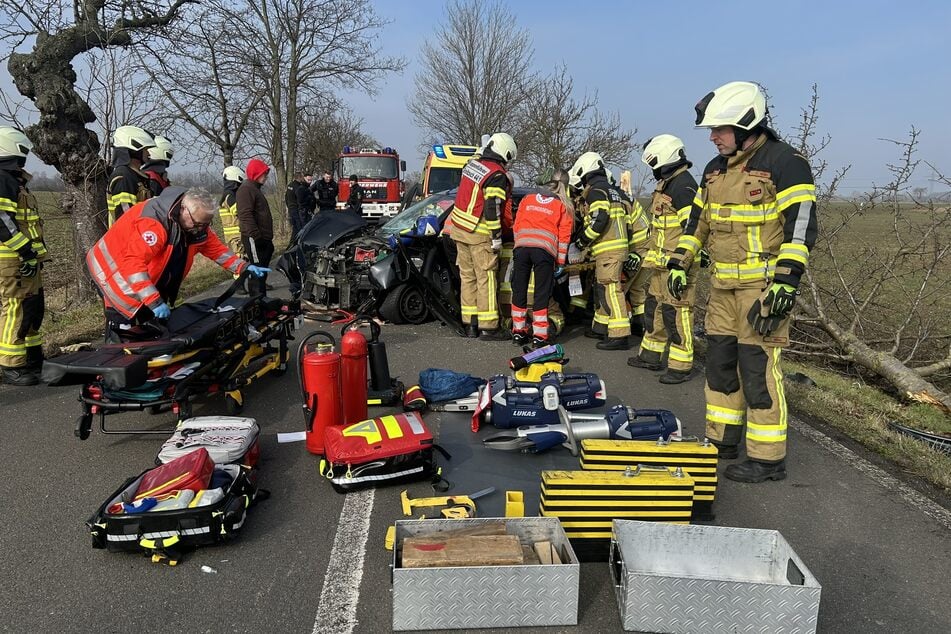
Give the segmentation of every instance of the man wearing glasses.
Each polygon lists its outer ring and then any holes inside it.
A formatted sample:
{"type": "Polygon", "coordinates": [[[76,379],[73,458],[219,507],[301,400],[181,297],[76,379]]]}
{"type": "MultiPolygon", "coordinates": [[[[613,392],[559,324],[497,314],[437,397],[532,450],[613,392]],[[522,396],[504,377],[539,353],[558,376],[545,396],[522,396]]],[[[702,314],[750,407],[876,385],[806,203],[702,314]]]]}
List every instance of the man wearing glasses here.
{"type": "Polygon", "coordinates": [[[200,253],[235,275],[246,269],[258,278],[265,275],[269,269],[249,264],[232,252],[208,227],[218,203],[211,195],[201,190],[168,187],[157,197],[136,204],[123,214],[86,255],[87,266],[104,300],[107,342],[122,341],[122,332],[153,319],[165,320],[169,317],[183,280],[187,275],[196,254],[200,253]]]}

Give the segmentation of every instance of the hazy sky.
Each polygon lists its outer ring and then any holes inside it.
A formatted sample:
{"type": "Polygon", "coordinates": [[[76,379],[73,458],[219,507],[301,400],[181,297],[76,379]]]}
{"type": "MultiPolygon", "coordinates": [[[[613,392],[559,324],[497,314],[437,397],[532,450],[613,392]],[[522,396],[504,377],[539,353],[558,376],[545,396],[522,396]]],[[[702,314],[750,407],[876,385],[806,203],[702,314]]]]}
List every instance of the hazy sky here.
{"type": "MultiPolygon", "coordinates": [[[[780,127],[792,127],[802,106],[807,104],[812,83],[819,84],[821,129],[833,138],[825,156],[832,166],[853,165],[843,191],[863,190],[889,179],[885,164],[898,158],[893,148],[879,138],[901,138],[913,124],[922,130],[921,156],[951,175],[951,99],[951,2],[805,2],[801,1],[771,2],[571,2],[560,0],[519,0],[508,3],[519,25],[529,29],[534,39],[536,67],[545,72],[563,61],[574,76],[576,90],[597,92],[602,110],[618,111],[625,126],[636,127],[638,142],[663,132],[680,135],[697,167],[714,155],[705,131],[693,128],[693,104],[711,89],[730,80],[754,80],[766,86],[771,94],[771,109],[780,127]]],[[[406,97],[412,93],[420,44],[432,36],[445,11],[442,0],[377,1],[377,11],[392,22],[379,40],[386,53],[404,56],[410,63],[401,76],[390,75],[375,98],[347,92],[347,102],[377,140],[400,150],[412,171],[421,167],[417,146],[424,139],[406,110],[406,97]]],[[[929,170],[923,166],[917,184],[928,185],[929,170]]],[[[5,91],[13,89],[3,71],[0,86],[5,91]]]]}

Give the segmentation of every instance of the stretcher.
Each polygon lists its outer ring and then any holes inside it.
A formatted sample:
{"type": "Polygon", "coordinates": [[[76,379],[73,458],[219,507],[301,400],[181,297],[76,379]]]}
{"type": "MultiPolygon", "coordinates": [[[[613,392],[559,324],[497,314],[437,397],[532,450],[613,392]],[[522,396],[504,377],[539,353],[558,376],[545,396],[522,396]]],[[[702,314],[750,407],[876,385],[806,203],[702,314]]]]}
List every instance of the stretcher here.
{"type": "Polygon", "coordinates": [[[169,408],[180,421],[191,417],[192,401],[208,395],[223,395],[227,413],[234,415],[241,412],[244,400],[243,389],[267,374],[281,375],[286,371],[292,330],[299,324],[300,302],[266,297],[233,298],[234,284],[221,297],[186,303],[174,309],[166,325],[149,324],[123,333],[124,342],[105,345],[95,350],[83,351],[46,361],[43,367],[43,379],[51,385],[80,385],[81,414],[75,426],[75,435],[84,441],[90,434],[94,416],[98,416],[100,431],[105,434],[169,434],[170,429],[114,429],[106,427],[106,416],[131,411],[149,411],[156,414],[169,408]]]}

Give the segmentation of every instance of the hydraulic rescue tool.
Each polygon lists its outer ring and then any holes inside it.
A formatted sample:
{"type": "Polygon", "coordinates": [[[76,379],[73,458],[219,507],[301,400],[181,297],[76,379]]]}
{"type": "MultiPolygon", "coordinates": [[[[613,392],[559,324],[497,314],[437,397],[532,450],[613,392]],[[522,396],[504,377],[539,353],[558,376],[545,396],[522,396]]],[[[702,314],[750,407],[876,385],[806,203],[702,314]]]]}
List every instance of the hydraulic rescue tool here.
{"type": "Polygon", "coordinates": [[[570,410],[595,408],[605,404],[606,392],[605,384],[593,373],[565,374],[552,372],[544,375],[536,382],[521,381],[501,375],[492,376],[482,389],[479,404],[472,416],[472,431],[477,432],[482,421],[503,429],[513,428],[525,423],[544,425],[559,423],[558,408],[563,407],[570,410]]]}
{"type": "Polygon", "coordinates": [[[574,456],[578,455],[582,440],[590,439],[643,440],[668,440],[671,436],[678,437],[682,434],[681,421],[669,410],[644,409],[638,410],[621,404],[610,409],[605,415],[569,413],[564,407],[559,407],[557,411],[559,422],[554,424],[528,425],[494,434],[484,439],[484,447],[505,451],[519,451],[523,453],[539,453],[560,445],[569,449],[574,456]]]}
{"type": "Polygon", "coordinates": [[[403,514],[407,516],[412,516],[415,508],[439,508],[441,517],[452,519],[462,519],[475,517],[476,507],[474,500],[488,495],[495,492],[495,487],[489,487],[467,495],[459,495],[416,498],[410,498],[406,489],[401,492],[401,502],[403,514]]]}

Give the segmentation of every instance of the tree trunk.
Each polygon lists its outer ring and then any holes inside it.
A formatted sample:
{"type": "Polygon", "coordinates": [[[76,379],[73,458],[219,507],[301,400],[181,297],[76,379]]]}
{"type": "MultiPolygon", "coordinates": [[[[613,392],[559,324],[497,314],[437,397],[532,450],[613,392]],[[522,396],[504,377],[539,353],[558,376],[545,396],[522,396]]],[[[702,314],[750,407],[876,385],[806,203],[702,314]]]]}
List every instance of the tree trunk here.
{"type": "Polygon", "coordinates": [[[859,339],[855,334],[848,331],[826,317],[821,316],[815,321],[824,331],[830,335],[844,352],[849,355],[851,361],[877,374],[889,382],[905,397],[911,400],[932,405],[951,415],[951,396],[925,380],[893,355],[875,350],[859,339]]]}
{"type": "MultiPolygon", "coordinates": [[[[25,54],[15,53],[9,57],[8,69],[19,92],[35,104],[40,113],[39,122],[24,131],[34,144],[34,152],[42,160],[60,172],[73,202],[74,245],[73,268],[79,292],[79,301],[93,300],[96,296],[86,271],[84,255],[105,231],[104,216],[106,183],[106,165],[99,155],[100,144],[96,134],[86,128],[86,124],[95,121],[95,116],[88,105],[75,90],[76,75],[70,61],[75,54],[75,43],[70,40],[40,35],[37,39],[33,51],[25,54]]],[[[52,258],[63,256],[52,252],[52,258]]]]}

